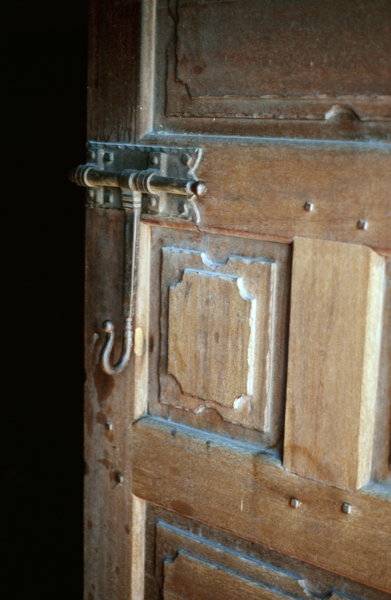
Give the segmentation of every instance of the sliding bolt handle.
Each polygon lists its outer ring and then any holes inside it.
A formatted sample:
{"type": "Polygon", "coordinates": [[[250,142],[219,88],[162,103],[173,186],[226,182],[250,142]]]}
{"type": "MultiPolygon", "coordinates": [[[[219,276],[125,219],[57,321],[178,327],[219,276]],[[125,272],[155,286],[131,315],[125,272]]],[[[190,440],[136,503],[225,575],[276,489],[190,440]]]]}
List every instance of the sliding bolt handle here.
{"type": "Polygon", "coordinates": [[[128,169],[121,172],[100,171],[89,165],[82,165],[70,171],[68,175],[70,180],[80,186],[89,187],[101,186],[112,187],[117,187],[127,191],[131,190],[152,195],[162,192],[190,196],[202,197],[207,191],[205,182],[198,180],[163,176],[154,170],[139,171],[128,169]]]}

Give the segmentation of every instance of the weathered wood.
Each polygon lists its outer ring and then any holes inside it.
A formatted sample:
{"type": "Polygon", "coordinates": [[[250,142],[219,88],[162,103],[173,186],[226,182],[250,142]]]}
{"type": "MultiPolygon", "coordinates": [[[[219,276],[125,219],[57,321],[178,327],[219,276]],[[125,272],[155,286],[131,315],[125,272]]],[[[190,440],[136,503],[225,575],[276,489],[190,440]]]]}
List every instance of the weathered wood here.
{"type": "Polygon", "coordinates": [[[323,119],[332,106],[339,103],[352,108],[357,119],[374,120],[389,119],[391,112],[391,44],[389,32],[391,9],[388,0],[378,0],[375,4],[370,0],[352,6],[349,0],[332,0],[326,4],[318,1],[280,4],[260,3],[256,0],[239,0],[233,3],[217,3],[212,0],[201,3],[177,0],[176,76],[186,92],[188,102],[182,107],[175,95],[169,95],[168,114],[262,118],[271,119],[323,119]]]}
{"type": "Polygon", "coordinates": [[[380,589],[391,592],[391,573],[389,567],[391,560],[391,495],[386,488],[372,484],[360,492],[352,493],[286,473],[278,460],[256,448],[151,417],[144,417],[133,426],[133,492],[140,497],[232,533],[380,589]],[[300,506],[294,510],[289,503],[293,497],[299,500],[300,506]],[[346,503],[352,506],[350,514],[344,513],[341,506],[346,503]]]}
{"type": "Polygon", "coordinates": [[[385,266],[385,283],[384,296],[382,336],[378,384],[378,399],[376,407],[374,444],[373,453],[373,466],[372,477],[374,481],[387,480],[391,481],[391,258],[387,258],[385,266]]]}
{"type": "Polygon", "coordinates": [[[284,444],[284,467],[291,472],[344,489],[355,491],[370,480],[381,333],[382,292],[385,260],[367,247],[342,243],[296,238],[294,242],[287,392],[284,444]]]}
{"type": "Polygon", "coordinates": [[[311,594],[327,599],[332,592],[345,596],[362,600],[390,600],[390,594],[328,571],[257,544],[227,532],[164,509],[154,504],[147,504],[146,549],[146,589],[145,600],[157,600],[161,597],[158,590],[163,588],[164,559],[173,559],[180,549],[252,578],[304,600],[309,600],[311,594]]]}
{"type": "MultiPolygon", "coordinates": [[[[122,265],[123,213],[119,211],[87,209],[85,335],[85,367],[86,373],[85,396],[85,457],[84,506],[85,598],[128,598],[130,587],[131,539],[132,515],[130,449],[130,438],[132,415],[128,400],[132,392],[132,367],[128,368],[115,378],[105,374],[98,362],[105,335],[101,324],[107,319],[113,319],[119,333],[122,329],[122,265]],[[118,473],[123,474],[124,480],[120,485],[117,480],[118,473]],[[106,422],[112,423],[112,431],[106,428],[106,422]]],[[[121,335],[117,335],[113,358],[118,359],[122,342],[121,335]]]]}
{"type": "Polygon", "coordinates": [[[159,0],[156,36],[156,81],[149,93],[155,95],[154,130],[169,133],[220,135],[238,135],[256,137],[389,142],[391,132],[390,101],[389,3],[385,0],[366,1],[354,6],[346,0],[326,3],[301,1],[290,4],[260,3],[256,0],[239,0],[227,3],[209,1],[159,0]]]}
{"type": "Polygon", "coordinates": [[[170,404],[178,403],[175,386],[180,386],[182,394],[179,406],[198,413],[208,408],[215,410],[227,421],[264,431],[268,429],[268,413],[270,409],[272,388],[273,340],[275,314],[276,262],[262,258],[230,257],[224,263],[214,262],[204,253],[163,247],[162,294],[165,286],[170,282],[168,309],[168,359],[167,363],[168,387],[160,401],[170,404]]]}
{"type": "Polygon", "coordinates": [[[87,137],[92,140],[106,142],[134,142],[137,138],[139,107],[139,90],[142,0],[91,0],[90,6],[89,29],[87,115],[87,137]]]}
{"type": "MultiPolygon", "coordinates": [[[[199,139],[189,136],[187,144],[201,144],[205,146],[202,160],[197,171],[198,176],[207,182],[208,194],[198,203],[201,216],[200,230],[212,233],[234,232],[242,236],[263,236],[270,240],[289,242],[296,236],[364,244],[391,254],[391,215],[389,209],[391,182],[391,147],[357,144],[352,145],[276,142],[269,142],[257,140],[256,144],[246,141],[199,139]],[[359,229],[359,220],[366,221],[366,229],[359,229]]],[[[148,143],[168,143],[167,136],[149,136],[148,143]]],[[[182,139],[173,137],[169,143],[184,143],[182,139]]]]}
{"type": "Polygon", "coordinates": [[[281,441],[285,400],[285,390],[291,247],[287,245],[268,243],[225,236],[213,236],[151,227],[151,254],[143,263],[139,270],[149,274],[149,296],[140,290],[140,303],[149,300],[149,314],[144,313],[137,322],[148,341],[148,373],[144,371],[139,387],[148,392],[149,410],[152,414],[169,417],[175,421],[256,443],[274,446],[281,441]],[[191,299],[193,286],[188,291],[194,309],[193,314],[185,308],[186,294],[180,298],[180,306],[171,302],[170,294],[176,293],[186,269],[195,275],[196,284],[200,277],[216,278],[216,274],[243,279],[243,287],[255,302],[255,317],[247,331],[251,344],[238,339],[237,330],[239,326],[237,314],[232,314],[230,320],[224,307],[234,298],[246,308],[250,303],[241,297],[236,283],[231,297],[216,297],[211,293],[191,299]],[[202,333],[207,314],[212,333],[202,333]],[[248,394],[248,384],[252,385],[252,394],[248,394]],[[230,351],[231,363],[225,363],[230,351]],[[232,351],[226,350],[229,343],[232,351]]]}
{"type": "MultiPolygon", "coordinates": [[[[284,472],[277,458],[267,457],[260,448],[281,449],[287,354],[287,308],[290,280],[290,243],[295,236],[370,246],[391,255],[391,218],[389,207],[391,152],[387,143],[391,132],[389,88],[389,43],[386,0],[365,1],[359,6],[333,0],[328,8],[321,2],[288,4],[259,6],[254,0],[235,0],[228,3],[186,0],[92,0],[90,12],[90,61],[88,103],[88,137],[93,140],[175,146],[192,145],[203,146],[205,152],[197,175],[207,181],[209,193],[200,203],[200,226],[148,216],[142,225],[134,355],[135,364],[113,380],[103,375],[98,364],[104,318],[112,318],[121,330],[122,220],[121,212],[100,211],[88,217],[87,233],[86,392],[86,600],[160,598],[163,592],[149,571],[144,579],[143,563],[153,560],[155,549],[145,528],[146,498],[175,511],[211,524],[210,534],[230,545],[233,531],[237,534],[233,551],[248,539],[287,554],[266,551],[281,568],[293,563],[298,572],[310,573],[310,589],[322,597],[335,589],[349,596],[377,600],[376,591],[353,582],[352,578],[390,592],[390,498],[384,487],[371,485],[354,494],[284,472]],[[167,357],[174,375],[197,393],[219,394],[218,386],[207,381],[190,381],[189,373],[175,371],[179,339],[169,341],[168,327],[185,334],[185,325],[167,309],[170,281],[163,281],[163,245],[205,253],[222,262],[230,256],[274,258],[276,266],[275,319],[265,321],[275,327],[270,381],[272,386],[265,432],[224,421],[218,412],[208,408],[196,415],[168,383],[167,357]],[[135,425],[136,441],[134,449],[135,498],[130,491],[131,420],[147,412],[211,432],[192,431],[172,423],[143,419],[135,425]],[[255,136],[306,139],[302,143],[259,139],[255,136]],[[341,575],[319,574],[319,565],[341,575]],[[351,514],[342,513],[342,503],[352,504],[351,514]],[[296,510],[288,504],[293,496],[301,502],[296,510]],[[225,52],[227,31],[231,40],[230,55],[225,52]],[[118,472],[124,473],[124,484],[114,481],[118,472]],[[105,428],[105,418],[113,422],[112,432],[105,428]],[[262,52],[274,54],[270,65],[262,52]],[[211,431],[235,440],[217,439],[211,431]],[[287,26],[293,13],[293,25],[283,37],[287,26]],[[238,440],[255,443],[252,447],[241,445],[238,440]],[[356,143],[329,143],[329,139],[356,143]],[[286,70],[288,48],[291,62],[286,70]]],[[[391,326],[386,299],[374,447],[373,478],[384,479],[389,475],[390,400],[388,335],[391,326]]],[[[192,547],[186,550],[197,557],[190,561],[193,573],[206,565],[192,547]]],[[[244,332],[243,347],[253,332],[244,332]]],[[[252,299],[240,304],[245,312],[252,299]]],[[[202,525],[186,522],[195,531],[202,525]]],[[[221,327],[225,318],[219,313],[217,320],[221,327]]],[[[117,357],[122,338],[116,340],[117,357]]]]}
{"type": "Polygon", "coordinates": [[[165,579],[162,573],[165,561],[174,559],[179,549],[205,560],[272,587],[279,591],[287,593],[304,600],[308,600],[305,580],[283,569],[277,568],[236,551],[233,551],[222,544],[211,543],[206,540],[184,532],[163,522],[158,522],[156,526],[156,575],[159,580],[165,579]]]}
{"type": "Polygon", "coordinates": [[[181,549],[172,561],[166,561],[164,567],[164,599],[166,600],[174,596],[189,600],[227,600],[241,600],[245,597],[251,600],[280,600],[289,596],[261,584],[257,581],[243,576],[236,572],[200,558],[181,549]]]}

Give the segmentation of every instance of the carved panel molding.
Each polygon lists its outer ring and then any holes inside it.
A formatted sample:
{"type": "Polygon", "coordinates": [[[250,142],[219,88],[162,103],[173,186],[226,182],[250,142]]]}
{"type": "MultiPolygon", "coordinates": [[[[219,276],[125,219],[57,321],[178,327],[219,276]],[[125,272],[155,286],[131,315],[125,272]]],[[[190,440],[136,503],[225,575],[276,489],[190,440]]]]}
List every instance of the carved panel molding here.
{"type": "Polygon", "coordinates": [[[391,33],[390,29],[391,5],[387,0],[368,0],[358,3],[334,0],[329,2],[302,0],[284,3],[254,0],[244,0],[232,2],[216,2],[212,0],[177,0],[176,8],[172,3],[171,15],[176,20],[176,44],[170,49],[167,116],[242,117],[255,119],[322,120],[343,116],[351,120],[374,121],[391,120],[391,33]]]}
{"type": "Polygon", "coordinates": [[[274,345],[273,340],[275,295],[276,263],[267,259],[232,256],[223,264],[212,262],[205,253],[174,248],[163,248],[162,294],[169,285],[168,312],[167,366],[167,386],[162,390],[161,402],[198,412],[211,408],[218,412],[225,420],[263,431],[268,427],[274,345]]]}

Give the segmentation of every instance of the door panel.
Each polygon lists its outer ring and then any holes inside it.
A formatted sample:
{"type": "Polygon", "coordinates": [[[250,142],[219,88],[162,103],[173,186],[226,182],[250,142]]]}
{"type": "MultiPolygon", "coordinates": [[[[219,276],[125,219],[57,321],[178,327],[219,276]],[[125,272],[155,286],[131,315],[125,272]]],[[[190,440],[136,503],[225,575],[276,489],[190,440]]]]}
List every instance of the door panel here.
{"type": "Polygon", "coordinates": [[[390,130],[390,6],[387,0],[378,0],[375,4],[369,0],[353,5],[347,0],[323,3],[306,0],[295,2],[258,2],[254,0],[235,0],[228,2],[188,0],[162,0],[158,2],[156,46],[163,63],[156,73],[157,99],[154,130],[158,131],[161,123],[164,130],[226,135],[234,130],[244,136],[255,136],[357,140],[370,136],[378,140],[387,140],[390,130]]]}
{"type": "Polygon", "coordinates": [[[137,321],[150,351],[136,358],[136,376],[142,388],[148,391],[148,407],[151,414],[238,439],[271,447],[281,446],[282,424],[286,383],[287,333],[290,279],[291,246],[227,236],[214,236],[143,225],[143,239],[150,244],[150,251],[140,251],[140,270],[143,285],[149,290],[149,309],[145,308],[145,292],[140,296],[140,314],[137,321]]]}
{"type": "Polygon", "coordinates": [[[251,540],[383,590],[389,590],[391,584],[389,568],[391,553],[390,495],[381,485],[369,484],[357,493],[348,492],[285,472],[279,459],[256,447],[224,439],[167,421],[146,416],[133,425],[133,492],[142,498],[251,540]],[[343,512],[346,505],[350,507],[350,513],[343,512]]]}
{"type": "MultiPolygon", "coordinates": [[[[104,338],[102,323],[110,318],[121,332],[123,210],[88,207],[86,268],[86,459],[85,514],[86,600],[133,600],[167,598],[280,597],[384,600],[391,597],[391,297],[390,4],[384,0],[350,2],[235,0],[91,0],[88,138],[100,145],[102,157],[106,144],[136,143],[149,148],[201,147],[203,153],[196,175],[207,182],[208,194],[198,201],[200,223],[159,216],[144,197],[140,239],[133,355],[129,366],[116,377],[104,374],[98,361],[104,338]]],[[[113,361],[120,355],[121,335],[117,334],[113,361]]]]}
{"type": "Polygon", "coordinates": [[[368,247],[295,237],[291,299],[290,336],[284,447],[284,467],[291,472],[344,489],[355,491],[370,481],[381,329],[384,273],[385,260],[368,247]],[[336,440],[343,440],[343,444],[336,444],[336,440]]]}
{"type": "MultiPolygon", "coordinates": [[[[169,587],[165,579],[166,563],[174,565],[179,553],[187,553],[237,576],[241,576],[266,587],[266,591],[271,590],[281,598],[293,596],[304,600],[311,598],[336,596],[355,598],[366,600],[387,600],[388,594],[290,557],[276,552],[225,532],[213,529],[205,525],[152,505],[147,505],[146,553],[146,599],[151,600],[158,597],[161,590],[169,587]]],[[[191,575],[186,576],[196,594],[200,578],[191,575]]],[[[178,585],[174,579],[173,585],[178,585]]],[[[210,598],[216,597],[210,593],[210,598]]]]}

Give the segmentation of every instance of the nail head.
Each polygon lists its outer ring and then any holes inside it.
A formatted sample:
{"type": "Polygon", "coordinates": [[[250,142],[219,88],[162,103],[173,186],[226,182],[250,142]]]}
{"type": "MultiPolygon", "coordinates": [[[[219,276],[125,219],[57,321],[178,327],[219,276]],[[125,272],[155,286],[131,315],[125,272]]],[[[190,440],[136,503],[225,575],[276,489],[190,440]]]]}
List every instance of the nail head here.
{"type": "Polygon", "coordinates": [[[293,508],[298,508],[300,504],[299,500],[295,498],[291,498],[290,501],[290,506],[293,508]]]}
{"type": "Polygon", "coordinates": [[[350,504],[346,503],[345,502],[342,506],[342,511],[346,514],[351,514],[352,508],[350,504]]]}
{"type": "Polygon", "coordinates": [[[357,228],[362,230],[366,230],[368,227],[368,222],[366,220],[360,219],[359,219],[357,223],[357,228]]]}

